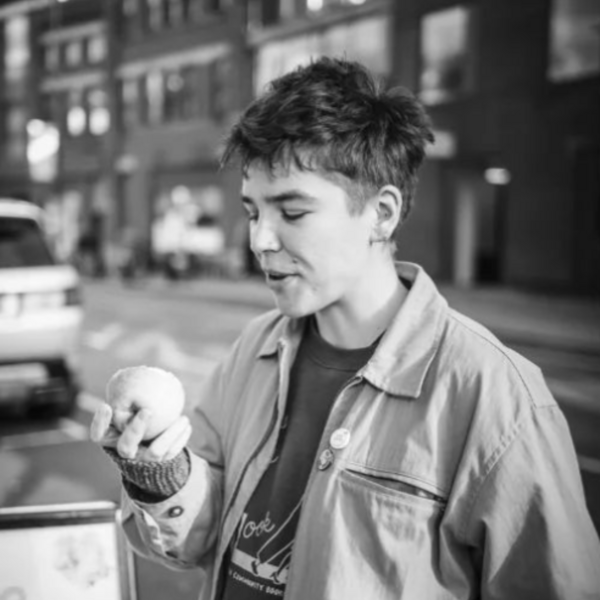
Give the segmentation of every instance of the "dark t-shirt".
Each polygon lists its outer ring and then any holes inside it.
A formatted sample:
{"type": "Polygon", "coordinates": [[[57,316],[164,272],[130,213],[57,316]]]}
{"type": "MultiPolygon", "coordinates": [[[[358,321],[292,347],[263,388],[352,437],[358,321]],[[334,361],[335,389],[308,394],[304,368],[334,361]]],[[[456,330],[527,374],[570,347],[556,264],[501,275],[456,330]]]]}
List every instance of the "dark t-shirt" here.
{"type": "Polygon", "coordinates": [[[317,331],[315,321],[311,319],[292,367],[286,412],[272,461],[247,505],[238,527],[228,554],[229,561],[225,568],[223,600],[261,600],[283,596],[287,579],[293,544],[304,492],[331,406],[342,387],[371,357],[377,342],[366,348],[348,350],[336,348],[322,339],[317,331]]]}

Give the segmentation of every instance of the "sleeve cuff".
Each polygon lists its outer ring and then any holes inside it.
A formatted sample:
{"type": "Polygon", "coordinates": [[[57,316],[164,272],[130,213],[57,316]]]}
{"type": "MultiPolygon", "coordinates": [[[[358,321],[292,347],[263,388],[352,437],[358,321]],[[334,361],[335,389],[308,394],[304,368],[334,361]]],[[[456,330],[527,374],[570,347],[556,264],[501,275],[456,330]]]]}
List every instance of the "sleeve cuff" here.
{"type": "Polygon", "coordinates": [[[122,458],[115,449],[105,447],[104,450],[117,466],[121,472],[124,487],[131,498],[138,501],[153,503],[165,500],[177,493],[186,484],[190,471],[190,460],[186,448],[171,460],[153,462],[122,458]]]}

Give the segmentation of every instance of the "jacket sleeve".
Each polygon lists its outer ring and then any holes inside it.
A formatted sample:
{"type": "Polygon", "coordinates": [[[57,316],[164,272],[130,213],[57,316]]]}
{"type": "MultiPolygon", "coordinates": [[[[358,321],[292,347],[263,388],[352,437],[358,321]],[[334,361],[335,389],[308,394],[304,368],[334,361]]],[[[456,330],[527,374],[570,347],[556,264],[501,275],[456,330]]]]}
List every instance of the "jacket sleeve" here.
{"type": "Polygon", "coordinates": [[[469,544],[473,549],[480,575],[482,600],[600,600],[600,543],[586,505],[577,459],[566,420],[557,405],[532,408],[515,426],[511,436],[505,439],[473,501],[466,533],[469,544]]]}
{"type": "Polygon", "coordinates": [[[125,534],[136,552],[169,567],[183,569],[202,568],[210,579],[222,508],[224,459],[222,447],[223,413],[228,375],[234,363],[238,344],[236,343],[227,359],[218,366],[203,386],[197,403],[185,408],[191,421],[193,433],[188,446],[190,461],[190,471],[188,480],[178,492],[164,501],[149,503],[134,500],[122,491],[122,518],[125,534]]]}

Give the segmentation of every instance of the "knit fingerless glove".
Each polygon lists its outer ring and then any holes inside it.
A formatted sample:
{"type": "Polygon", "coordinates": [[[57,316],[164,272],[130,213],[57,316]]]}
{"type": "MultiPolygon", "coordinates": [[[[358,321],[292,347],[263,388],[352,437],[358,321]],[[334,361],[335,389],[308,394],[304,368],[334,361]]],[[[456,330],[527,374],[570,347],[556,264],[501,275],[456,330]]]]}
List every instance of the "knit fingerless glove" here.
{"type": "Polygon", "coordinates": [[[117,466],[121,472],[123,484],[129,496],[135,500],[147,503],[157,503],[167,499],[179,491],[187,481],[190,471],[190,460],[188,452],[184,449],[172,459],[164,461],[145,461],[122,458],[114,448],[103,447],[104,450],[117,466]]]}

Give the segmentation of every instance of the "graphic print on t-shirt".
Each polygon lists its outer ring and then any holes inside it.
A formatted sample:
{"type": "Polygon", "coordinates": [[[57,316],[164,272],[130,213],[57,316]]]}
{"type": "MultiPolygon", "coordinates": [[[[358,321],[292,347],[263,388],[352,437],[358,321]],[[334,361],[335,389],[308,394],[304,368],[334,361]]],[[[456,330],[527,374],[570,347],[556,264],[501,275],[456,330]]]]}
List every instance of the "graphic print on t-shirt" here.
{"type": "Polygon", "coordinates": [[[272,521],[271,516],[268,511],[260,522],[250,521],[245,512],[238,528],[236,542],[230,560],[230,568],[237,567],[238,574],[243,574],[252,580],[263,583],[267,586],[281,587],[281,596],[287,580],[296,526],[302,501],[300,501],[284,521],[279,523],[272,521]]]}

